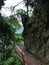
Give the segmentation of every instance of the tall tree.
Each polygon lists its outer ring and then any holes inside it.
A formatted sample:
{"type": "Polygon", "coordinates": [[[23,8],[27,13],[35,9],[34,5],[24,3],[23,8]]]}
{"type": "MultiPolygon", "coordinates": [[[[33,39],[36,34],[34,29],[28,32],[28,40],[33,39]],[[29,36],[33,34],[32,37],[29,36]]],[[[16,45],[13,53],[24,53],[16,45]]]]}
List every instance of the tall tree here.
{"type": "MultiPolygon", "coordinates": [[[[30,47],[32,47],[32,50],[33,50],[33,46],[34,46],[34,48],[37,50],[34,50],[34,51],[37,51],[35,53],[38,55],[43,59],[44,56],[44,60],[46,57],[47,56],[47,48],[49,47],[47,46],[47,42],[49,38],[48,30],[49,31],[49,26],[48,25],[49,25],[49,22],[48,22],[49,21],[49,18],[48,15],[49,15],[49,5],[48,4],[49,4],[49,1],[47,0],[47,1],[41,0],[41,1],[40,0],[34,0],[34,11],[33,11],[33,14],[32,17],[30,17],[30,21],[27,22],[27,24],[28,24],[28,22],[30,22],[29,25],[27,25],[28,26],[27,31],[28,29],[30,30],[28,32],[26,36],[25,42],[27,40],[26,44],[28,47],[30,46],[30,47]],[[30,40],[32,36],[32,40],[34,40],[32,41],[32,44],[29,42],[29,40],[27,40],[29,36],[27,36],[27,35],[30,35],[30,40]],[[33,38],[32,35],[30,35],[30,34],[33,34],[33,38]],[[32,19],[32,23],[31,23],[31,19],[32,19]],[[29,25],[30,25],[30,29],[29,29],[29,25]],[[28,46],[28,42],[29,42],[29,46],[28,46]],[[29,34],[30,31],[32,32],[29,34]],[[30,23],[32,24],[30,25],[30,23]],[[30,45],[31,44],[31,46],[30,45]],[[32,45],[34,45],[32,46],[32,45]]],[[[27,1],[27,0],[26,0],[27,1]]],[[[30,49],[30,48],[29,49],[30,49]]]]}

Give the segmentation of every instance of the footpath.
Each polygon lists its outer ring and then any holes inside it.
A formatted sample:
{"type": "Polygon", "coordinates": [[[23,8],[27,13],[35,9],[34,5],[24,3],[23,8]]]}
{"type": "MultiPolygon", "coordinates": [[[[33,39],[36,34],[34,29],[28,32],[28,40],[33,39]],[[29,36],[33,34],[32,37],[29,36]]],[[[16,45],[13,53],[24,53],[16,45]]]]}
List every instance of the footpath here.
{"type": "Polygon", "coordinates": [[[20,45],[19,47],[24,53],[25,64],[28,65],[45,65],[42,63],[37,59],[33,57],[32,57],[28,54],[26,54],[24,45],[20,45]]]}

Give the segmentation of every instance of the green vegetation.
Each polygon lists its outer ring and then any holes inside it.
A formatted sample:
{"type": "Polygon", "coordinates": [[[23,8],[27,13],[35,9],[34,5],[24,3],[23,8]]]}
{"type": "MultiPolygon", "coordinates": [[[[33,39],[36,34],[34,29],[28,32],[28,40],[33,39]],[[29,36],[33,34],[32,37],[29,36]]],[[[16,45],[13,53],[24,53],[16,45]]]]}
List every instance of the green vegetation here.
{"type": "MultiPolygon", "coordinates": [[[[17,64],[17,65],[22,65],[22,62],[17,57],[15,53],[15,52],[12,52],[14,48],[15,45],[15,43],[18,44],[22,38],[22,35],[15,34],[15,31],[18,30],[20,26],[19,25],[18,23],[17,20],[13,20],[13,21],[10,20],[7,20],[7,21],[5,19],[1,18],[1,20],[2,22],[0,24],[2,24],[2,26],[4,28],[0,29],[0,65],[12,65],[13,64],[13,65],[16,65],[17,64]],[[15,26],[14,29],[13,26],[15,26]],[[13,23],[13,22],[15,22],[13,23]],[[12,24],[14,24],[12,25],[12,24]],[[12,23],[11,23],[12,22],[12,23]],[[15,23],[16,23],[16,24],[15,23]],[[17,26],[17,27],[16,27],[17,26]],[[14,53],[14,54],[13,54],[14,53]]],[[[15,50],[14,50],[15,51],[15,50]]]]}
{"type": "MultiPolygon", "coordinates": [[[[34,54],[35,57],[36,55],[36,57],[41,59],[41,60],[45,62],[45,64],[48,64],[49,60],[49,1],[47,0],[24,0],[25,5],[27,8],[27,12],[24,10],[20,9],[16,11],[18,17],[21,16],[22,21],[24,28],[23,34],[18,34],[16,33],[17,29],[18,31],[20,27],[21,29],[21,26],[18,21],[17,18],[16,19],[14,15],[13,15],[8,18],[10,19],[2,17],[0,12],[0,65],[13,65],[11,64],[15,65],[13,64],[17,65],[15,64],[20,65],[22,65],[21,62],[16,56],[15,52],[13,52],[15,44],[16,43],[18,45],[20,45],[21,42],[24,41],[24,44],[26,48],[26,50],[34,54]],[[31,16],[29,16],[29,13],[31,13],[31,16]],[[31,8],[29,11],[29,6],[31,8]],[[22,36],[23,35],[23,38],[22,36]]],[[[4,1],[3,3],[4,0],[1,0],[0,3],[1,1],[0,7],[0,11],[1,9],[4,4],[4,1]]]]}
{"type": "MultiPolygon", "coordinates": [[[[18,23],[17,19],[12,16],[10,16],[10,19],[2,17],[0,12],[0,65],[22,65],[22,63],[18,58],[16,55],[14,48],[15,46],[16,40],[18,44],[19,41],[17,40],[20,39],[18,40],[22,39],[18,37],[21,36],[19,37],[23,36],[21,35],[18,36],[16,33],[15,35],[16,30],[17,30],[22,26],[18,23]]],[[[0,3],[0,10],[2,6],[2,4],[4,4],[4,2],[3,1],[5,0],[2,0],[0,1],[1,5],[0,3]]]]}
{"type": "Polygon", "coordinates": [[[23,65],[19,58],[17,57],[15,52],[14,51],[13,49],[11,57],[7,59],[4,63],[4,65],[23,65]]]}

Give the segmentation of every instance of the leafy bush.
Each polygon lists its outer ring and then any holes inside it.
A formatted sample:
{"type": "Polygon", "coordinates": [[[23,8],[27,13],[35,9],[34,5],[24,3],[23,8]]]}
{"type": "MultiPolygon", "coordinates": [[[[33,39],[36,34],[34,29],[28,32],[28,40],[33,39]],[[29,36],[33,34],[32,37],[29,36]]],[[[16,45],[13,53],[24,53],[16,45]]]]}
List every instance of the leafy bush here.
{"type": "MultiPolygon", "coordinates": [[[[10,21],[9,22],[4,20],[2,17],[0,18],[1,22],[0,22],[0,65],[16,65],[17,63],[16,61],[17,61],[17,59],[16,56],[14,56],[16,54],[12,55],[14,52],[11,51],[14,49],[14,44],[18,39],[21,39],[19,38],[19,35],[18,38],[16,38],[18,36],[15,34],[16,29],[18,29],[19,28],[19,26],[17,28],[16,26],[18,22],[17,20],[14,20],[14,21],[10,21]],[[13,28],[13,25],[15,26],[15,28],[13,28]],[[13,23],[12,23],[13,22],[13,23]],[[17,23],[16,22],[17,22],[17,23]],[[11,23],[12,23],[12,24],[11,23]]],[[[21,65],[21,63],[19,59],[18,62],[19,62],[18,65],[21,65]],[[19,64],[20,63],[20,64],[19,64]]]]}

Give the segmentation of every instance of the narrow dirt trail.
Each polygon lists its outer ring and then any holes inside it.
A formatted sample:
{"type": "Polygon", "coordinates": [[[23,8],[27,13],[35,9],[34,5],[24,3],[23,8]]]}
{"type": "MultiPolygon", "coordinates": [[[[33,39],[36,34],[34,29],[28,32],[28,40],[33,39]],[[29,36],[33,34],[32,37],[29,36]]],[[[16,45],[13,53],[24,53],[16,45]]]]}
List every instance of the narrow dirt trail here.
{"type": "Polygon", "coordinates": [[[28,54],[26,54],[25,49],[25,47],[23,46],[19,46],[19,47],[24,53],[24,57],[26,65],[45,65],[40,63],[42,62],[39,61],[39,60],[32,57],[28,54]]]}

